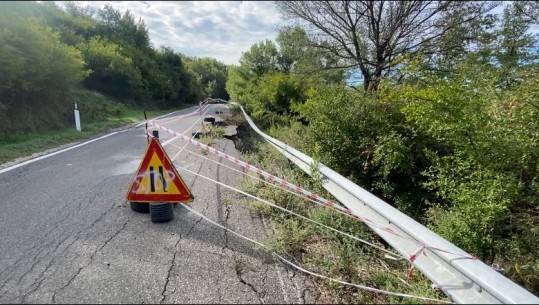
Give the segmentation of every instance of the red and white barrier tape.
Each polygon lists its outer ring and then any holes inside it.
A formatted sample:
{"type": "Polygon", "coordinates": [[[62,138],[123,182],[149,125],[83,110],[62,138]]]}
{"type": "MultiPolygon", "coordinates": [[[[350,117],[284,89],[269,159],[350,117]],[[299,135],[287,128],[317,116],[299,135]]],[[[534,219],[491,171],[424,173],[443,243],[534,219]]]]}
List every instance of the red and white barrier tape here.
{"type": "MultiPolygon", "coordinates": [[[[275,182],[287,187],[295,192],[306,196],[321,203],[323,205],[330,208],[357,219],[368,225],[376,227],[396,236],[410,240],[422,246],[422,250],[427,249],[446,253],[456,255],[463,258],[478,259],[472,256],[467,256],[434,247],[431,247],[423,245],[418,241],[409,236],[405,236],[396,232],[391,228],[378,224],[367,218],[356,215],[349,209],[341,206],[335,203],[301,187],[293,184],[283,179],[269,173],[248,163],[195,140],[192,138],[158,124],[152,121],[148,121],[148,124],[153,126],[177,137],[185,140],[189,143],[225,159],[249,170],[263,177],[271,182],[275,182]]],[[[423,252],[425,256],[427,254],[423,252]]],[[[414,261],[416,257],[414,256],[414,261]]]]}
{"type": "MultiPolygon", "coordinates": [[[[183,139],[196,146],[234,163],[251,171],[265,178],[269,181],[274,181],[293,190],[297,193],[305,195],[309,198],[320,202],[327,206],[341,211],[349,215],[357,217],[350,209],[341,206],[314,193],[293,184],[283,179],[269,173],[246,162],[218,150],[209,146],[196,141],[182,133],[177,132],[149,120],[148,124],[183,139]]],[[[389,233],[398,234],[389,228],[387,228],[389,233]]],[[[367,222],[374,224],[373,222],[366,218],[367,222]]]]}
{"type": "Polygon", "coordinates": [[[182,115],[173,117],[174,118],[168,118],[158,119],[148,120],[148,124],[150,121],[155,123],[155,122],[159,121],[160,124],[170,123],[174,121],[182,118],[199,114],[202,115],[203,110],[205,113],[209,105],[205,105],[203,106],[199,106],[198,109],[195,110],[187,114],[182,115]]]}

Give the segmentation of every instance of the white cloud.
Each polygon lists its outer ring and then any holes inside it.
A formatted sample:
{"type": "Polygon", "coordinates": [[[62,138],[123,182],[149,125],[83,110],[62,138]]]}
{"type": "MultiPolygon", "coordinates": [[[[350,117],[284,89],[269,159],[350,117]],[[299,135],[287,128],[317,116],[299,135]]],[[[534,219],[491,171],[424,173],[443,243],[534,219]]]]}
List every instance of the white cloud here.
{"type": "Polygon", "coordinates": [[[154,47],[167,46],[188,56],[213,57],[227,64],[237,64],[243,52],[247,51],[253,44],[266,39],[274,40],[277,34],[277,28],[281,22],[280,15],[274,4],[270,2],[257,1],[135,1],[78,1],[83,5],[89,5],[99,10],[107,3],[123,13],[127,8],[135,17],[137,21],[140,16],[149,28],[150,39],[154,47]]]}

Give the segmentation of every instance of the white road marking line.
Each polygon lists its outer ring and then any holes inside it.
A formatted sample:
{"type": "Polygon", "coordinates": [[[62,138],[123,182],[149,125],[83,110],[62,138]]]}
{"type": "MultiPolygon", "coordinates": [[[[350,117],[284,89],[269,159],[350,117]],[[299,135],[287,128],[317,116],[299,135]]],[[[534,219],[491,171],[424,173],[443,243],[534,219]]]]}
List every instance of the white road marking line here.
{"type": "MultiPolygon", "coordinates": [[[[73,146],[45,155],[32,159],[23,162],[3,169],[0,169],[0,174],[4,173],[25,165],[44,159],[55,155],[72,149],[77,148],[82,146],[96,141],[113,135],[116,134],[127,131],[128,129],[125,130],[111,133],[95,139],[73,146]]],[[[181,111],[182,110],[179,110],[174,112],[160,116],[156,118],[155,119],[181,111]]],[[[145,124],[145,122],[141,122],[133,128],[137,128],[145,124]]],[[[146,137],[145,134],[144,137],[146,137]]]]}
{"type": "Polygon", "coordinates": [[[80,147],[99,140],[106,138],[119,133],[127,131],[128,130],[124,130],[122,131],[114,132],[95,139],[82,143],[61,150],[29,160],[23,162],[0,170],[0,174],[4,173],[25,165],[44,159],[64,152],[73,149],[80,147]]]}

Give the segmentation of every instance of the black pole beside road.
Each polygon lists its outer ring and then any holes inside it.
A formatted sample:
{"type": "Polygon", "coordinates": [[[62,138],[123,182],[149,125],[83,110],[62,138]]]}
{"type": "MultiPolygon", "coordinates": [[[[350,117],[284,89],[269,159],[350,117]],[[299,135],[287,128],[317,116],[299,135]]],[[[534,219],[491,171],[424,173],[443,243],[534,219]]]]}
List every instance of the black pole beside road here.
{"type": "MultiPolygon", "coordinates": [[[[152,222],[164,222],[172,220],[174,217],[174,213],[173,204],[170,202],[159,202],[153,203],[152,201],[149,205],[149,211],[152,222]]],[[[151,135],[157,139],[159,139],[159,130],[153,130],[151,135]]],[[[164,181],[164,177],[161,176],[159,180],[164,181]]],[[[159,175],[163,175],[160,172],[159,175]]]]}

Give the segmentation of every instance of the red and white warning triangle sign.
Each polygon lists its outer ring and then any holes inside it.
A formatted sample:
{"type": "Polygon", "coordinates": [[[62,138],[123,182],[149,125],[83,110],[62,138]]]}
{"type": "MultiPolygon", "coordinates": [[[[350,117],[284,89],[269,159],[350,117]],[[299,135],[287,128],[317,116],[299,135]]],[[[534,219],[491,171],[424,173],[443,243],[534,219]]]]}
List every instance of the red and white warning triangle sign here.
{"type": "Polygon", "coordinates": [[[191,193],[180,176],[157,139],[152,137],[148,146],[145,154],[140,164],[134,180],[127,194],[127,200],[131,202],[190,202],[194,199],[191,193]]]}

